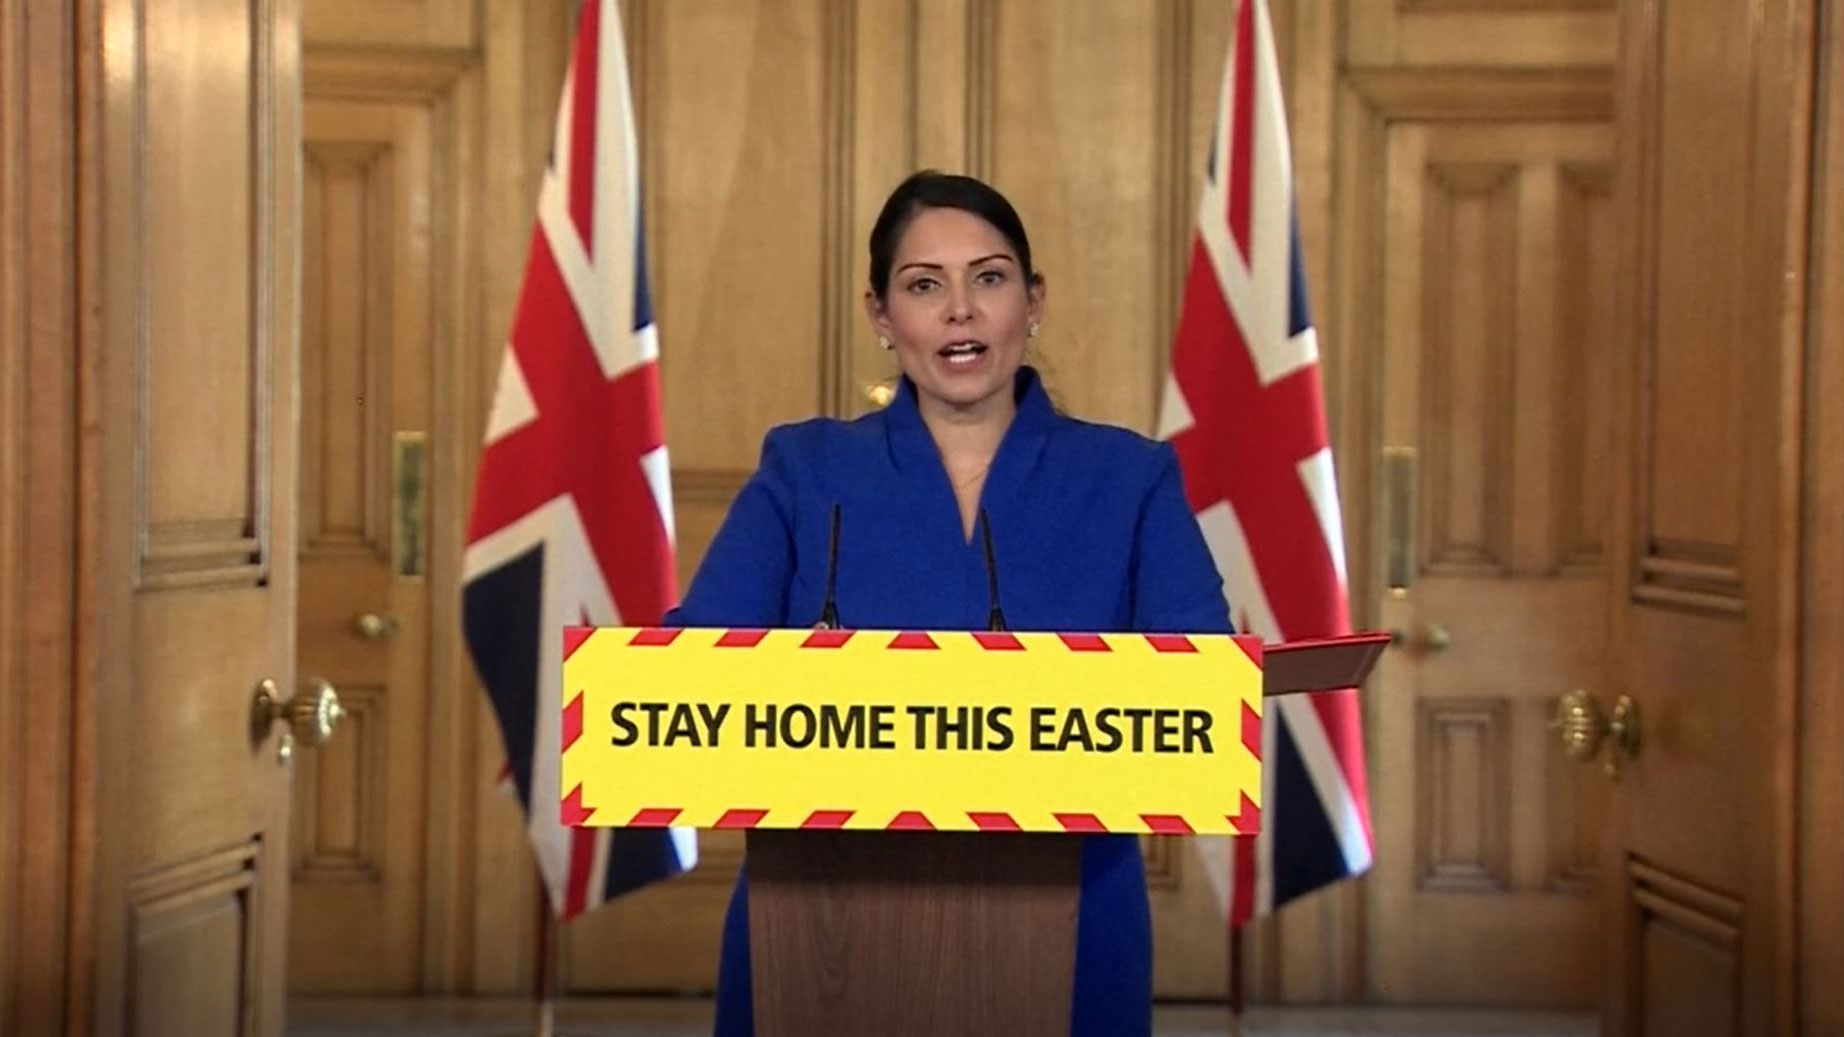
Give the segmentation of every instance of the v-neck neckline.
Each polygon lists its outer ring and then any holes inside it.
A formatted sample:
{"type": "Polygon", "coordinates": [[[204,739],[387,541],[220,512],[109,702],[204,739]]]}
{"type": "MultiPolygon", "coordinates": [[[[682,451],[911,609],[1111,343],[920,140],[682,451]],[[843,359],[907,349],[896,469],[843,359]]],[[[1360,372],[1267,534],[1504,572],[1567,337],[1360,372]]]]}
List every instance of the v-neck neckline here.
{"type": "Polygon", "coordinates": [[[979,515],[1006,506],[1024,476],[1035,466],[1055,414],[1036,370],[1023,364],[1014,379],[1015,414],[1001,438],[982,485],[972,535],[966,533],[962,524],[958,496],[936,443],[920,412],[915,386],[906,376],[901,378],[896,395],[886,409],[887,432],[894,461],[907,475],[933,483],[931,493],[944,493],[952,513],[952,531],[961,550],[980,549],[979,515]]]}

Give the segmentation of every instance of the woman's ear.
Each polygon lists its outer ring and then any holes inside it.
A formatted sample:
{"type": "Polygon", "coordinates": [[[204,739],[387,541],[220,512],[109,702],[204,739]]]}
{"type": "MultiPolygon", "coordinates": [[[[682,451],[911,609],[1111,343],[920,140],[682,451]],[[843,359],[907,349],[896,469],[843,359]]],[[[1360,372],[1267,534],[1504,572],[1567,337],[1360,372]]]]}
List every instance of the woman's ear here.
{"type": "Polygon", "coordinates": [[[1047,284],[1041,273],[1033,273],[1028,295],[1028,318],[1034,324],[1040,324],[1044,321],[1047,284]]]}
{"type": "Polygon", "coordinates": [[[893,338],[892,328],[885,305],[874,292],[867,290],[863,299],[865,312],[874,332],[887,341],[893,338]]]}

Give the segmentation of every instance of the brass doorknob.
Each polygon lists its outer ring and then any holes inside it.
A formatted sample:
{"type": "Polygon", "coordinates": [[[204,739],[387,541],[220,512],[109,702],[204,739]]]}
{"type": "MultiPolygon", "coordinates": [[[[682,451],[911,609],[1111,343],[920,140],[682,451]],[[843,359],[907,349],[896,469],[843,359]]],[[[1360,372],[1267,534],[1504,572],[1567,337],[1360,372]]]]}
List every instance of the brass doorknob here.
{"type": "Polygon", "coordinates": [[[283,700],[274,681],[265,679],[258,686],[255,699],[256,723],[264,731],[277,720],[284,721],[289,727],[283,734],[278,756],[284,764],[290,759],[296,739],[312,747],[323,745],[332,737],[345,715],[334,686],[322,678],[308,678],[290,699],[283,700]]]}
{"type": "Polygon", "coordinates": [[[1399,648],[1405,647],[1421,653],[1430,654],[1442,652],[1450,646],[1452,638],[1446,626],[1436,623],[1418,624],[1413,631],[1405,631],[1398,628],[1390,630],[1391,646],[1399,648]]]}
{"type": "Polygon", "coordinates": [[[1610,779],[1619,780],[1621,760],[1637,758],[1641,743],[1639,709],[1636,702],[1627,695],[1619,696],[1611,715],[1604,713],[1596,700],[1584,690],[1576,689],[1561,697],[1550,727],[1558,732],[1563,751],[1569,758],[1582,762],[1590,762],[1600,755],[1604,744],[1609,748],[1604,766],[1610,779]]]}
{"type": "Polygon", "coordinates": [[[363,613],[354,618],[354,628],[361,637],[368,640],[379,640],[392,637],[399,631],[399,619],[393,614],[363,613]]]}
{"type": "Polygon", "coordinates": [[[297,691],[288,704],[288,716],[296,736],[311,747],[323,745],[332,737],[345,714],[336,690],[330,682],[320,678],[309,678],[297,691]]]}

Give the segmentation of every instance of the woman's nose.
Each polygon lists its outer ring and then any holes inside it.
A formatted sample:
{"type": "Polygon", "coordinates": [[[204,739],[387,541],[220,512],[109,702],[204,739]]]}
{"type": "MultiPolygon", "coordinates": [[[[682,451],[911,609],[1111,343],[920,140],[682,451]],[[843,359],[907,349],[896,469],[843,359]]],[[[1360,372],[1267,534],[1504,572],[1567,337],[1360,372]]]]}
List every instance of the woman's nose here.
{"type": "Polygon", "coordinates": [[[959,323],[970,319],[972,315],[970,295],[966,287],[957,285],[949,289],[947,317],[952,322],[959,323]]]}

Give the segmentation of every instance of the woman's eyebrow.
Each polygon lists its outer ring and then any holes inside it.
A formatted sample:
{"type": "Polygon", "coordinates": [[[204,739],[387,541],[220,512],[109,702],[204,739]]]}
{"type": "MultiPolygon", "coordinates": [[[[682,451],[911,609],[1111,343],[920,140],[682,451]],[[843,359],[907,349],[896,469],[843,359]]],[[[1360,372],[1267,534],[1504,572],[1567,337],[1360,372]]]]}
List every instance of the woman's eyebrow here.
{"type": "MultiPolygon", "coordinates": [[[[971,267],[994,260],[1001,260],[1016,264],[1015,258],[1006,253],[994,253],[969,261],[966,266],[971,267]]],[[[933,270],[942,270],[946,268],[940,263],[921,261],[912,261],[897,268],[897,273],[901,273],[911,268],[919,268],[933,270]]]]}

